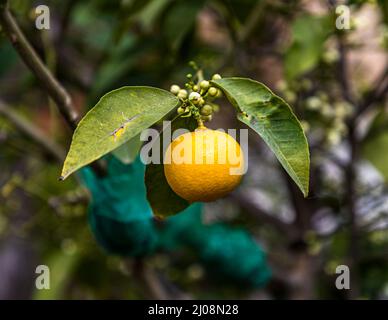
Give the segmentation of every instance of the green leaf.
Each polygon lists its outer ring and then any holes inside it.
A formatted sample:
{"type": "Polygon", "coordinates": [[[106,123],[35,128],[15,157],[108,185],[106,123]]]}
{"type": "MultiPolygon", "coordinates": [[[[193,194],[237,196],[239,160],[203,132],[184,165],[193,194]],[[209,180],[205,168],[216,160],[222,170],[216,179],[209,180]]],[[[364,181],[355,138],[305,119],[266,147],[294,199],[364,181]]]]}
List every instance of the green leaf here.
{"type": "Polygon", "coordinates": [[[308,144],[301,125],[289,106],[284,100],[277,96],[268,88],[264,85],[254,80],[243,78],[225,78],[211,82],[218,87],[224,92],[231,103],[239,110],[238,119],[246,124],[258,133],[263,139],[274,153],[284,168],[301,190],[306,198],[308,194],[309,184],[309,168],[310,164],[308,144]]]}
{"type": "Polygon", "coordinates": [[[179,104],[178,98],[166,91],[161,89],[149,87],[125,87],[112,91],[103,96],[100,100],[86,115],[80,122],[75,130],[69,151],[65,160],[62,172],[61,179],[64,179],[72,173],[82,167],[92,162],[120,146],[146,129],[162,118],[179,104]]]}
{"type": "Polygon", "coordinates": [[[99,97],[102,93],[115,87],[114,84],[120,79],[126,78],[124,77],[139,60],[140,56],[145,53],[139,51],[137,47],[137,40],[135,36],[129,34],[124,37],[118,42],[110,41],[109,46],[110,50],[106,54],[102,63],[94,77],[94,81],[89,93],[89,97],[99,97]],[[136,53],[132,52],[135,47],[136,49],[136,53]]]}
{"type": "Polygon", "coordinates": [[[362,156],[366,159],[381,173],[383,177],[386,182],[388,181],[388,154],[385,152],[381,152],[381,150],[385,150],[388,145],[388,114],[384,110],[377,113],[372,123],[367,135],[361,148],[362,156]]]}
{"type": "Polygon", "coordinates": [[[195,23],[197,15],[203,6],[203,1],[201,0],[190,1],[184,0],[186,1],[180,1],[175,3],[168,11],[166,18],[164,22],[164,28],[167,39],[171,45],[173,50],[179,49],[182,42],[188,33],[193,27],[195,23]]]}
{"type": "Polygon", "coordinates": [[[388,179],[388,159],[387,154],[380,151],[386,149],[388,145],[388,131],[385,131],[371,139],[363,146],[362,151],[364,157],[373,164],[374,167],[381,173],[387,183],[388,179]]]}
{"type": "MultiPolygon", "coordinates": [[[[178,213],[188,207],[191,204],[186,200],[178,196],[171,188],[168,183],[164,174],[164,164],[155,164],[151,163],[146,166],[145,179],[147,194],[147,198],[155,215],[159,217],[164,218],[178,213]]],[[[196,120],[191,117],[180,117],[171,122],[171,133],[180,128],[184,128],[191,131],[195,130],[197,126],[196,120]]],[[[153,143],[158,143],[163,147],[163,132],[161,132],[158,140],[153,143]]],[[[164,153],[161,146],[161,160],[164,153]]]]}
{"type": "Polygon", "coordinates": [[[290,47],[285,54],[285,59],[284,63],[286,75],[288,79],[292,79],[314,68],[319,61],[324,50],[324,43],[332,30],[334,24],[331,16],[324,16],[304,15],[299,18],[293,23],[292,32],[293,41],[290,47]]]}
{"type": "Polygon", "coordinates": [[[142,145],[142,141],[140,139],[140,134],[136,136],[112,151],[112,154],[117,158],[123,163],[125,164],[129,164],[133,162],[136,158],[139,153],[140,149],[142,145]]]}
{"type": "Polygon", "coordinates": [[[147,31],[151,31],[153,26],[168,6],[172,1],[173,0],[159,0],[157,1],[151,1],[138,13],[136,18],[135,20],[147,31]]]}

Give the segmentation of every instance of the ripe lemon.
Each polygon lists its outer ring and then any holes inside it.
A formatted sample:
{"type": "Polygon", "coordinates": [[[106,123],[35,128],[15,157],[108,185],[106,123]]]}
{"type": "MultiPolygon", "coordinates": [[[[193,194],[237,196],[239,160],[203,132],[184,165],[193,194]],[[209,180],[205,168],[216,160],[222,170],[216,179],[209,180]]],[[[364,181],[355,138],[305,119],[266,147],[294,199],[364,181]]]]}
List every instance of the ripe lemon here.
{"type": "Polygon", "coordinates": [[[168,183],[174,192],[190,202],[201,201],[208,202],[223,197],[234,189],[240,182],[243,174],[244,162],[244,158],[240,146],[234,138],[228,134],[221,131],[213,130],[204,127],[200,127],[196,131],[183,134],[179,136],[171,142],[166,151],[164,161],[164,172],[168,183]]]}

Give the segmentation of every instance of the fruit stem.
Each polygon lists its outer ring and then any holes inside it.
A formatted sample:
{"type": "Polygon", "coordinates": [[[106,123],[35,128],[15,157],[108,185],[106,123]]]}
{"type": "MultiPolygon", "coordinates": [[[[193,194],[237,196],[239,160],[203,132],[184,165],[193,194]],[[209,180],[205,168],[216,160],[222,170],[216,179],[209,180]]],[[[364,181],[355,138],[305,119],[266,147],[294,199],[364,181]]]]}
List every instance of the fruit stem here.
{"type": "Polygon", "coordinates": [[[198,124],[198,128],[201,129],[205,128],[203,121],[199,116],[197,119],[196,118],[198,124]]]}

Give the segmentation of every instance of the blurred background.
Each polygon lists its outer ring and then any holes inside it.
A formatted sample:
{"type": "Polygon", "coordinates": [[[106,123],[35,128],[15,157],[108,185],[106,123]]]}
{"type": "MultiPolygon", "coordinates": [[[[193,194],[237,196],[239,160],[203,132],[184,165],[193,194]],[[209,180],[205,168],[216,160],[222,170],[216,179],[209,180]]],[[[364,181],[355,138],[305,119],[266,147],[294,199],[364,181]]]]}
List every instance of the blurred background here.
{"type": "MultiPolygon", "coordinates": [[[[168,89],[173,82],[183,86],[190,69],[187,62],[194,60],[208,77],[217,71],[224,76],[244,76],[263,82],[290,104],[302,123],[309,141],[311,157],[311,188],[309,197],[305,199],[280,166],[270,151],[255,133],[250,134],[249,171],[240,187],[228,197],[205,205],[196,205],[164,223],[153,220],[145,199],[142,176],[145,168],[136,160],[126,165],[113,155],[105,159],[109,169],[108,177],[98,178],[88,169],[62,182],[58,181],[64,155],[70,144],[71,132],[58,111],[55,100],[25,64],[13,47],[5,27],[0,30],[0,299],[142,299],[146,298],[331,299],[388,299],[388,118],[386,113],[388,84],[388,2],[384,0],[325,1],[321,0],[137,0],[49,1],[11,0],[9,9],[34,49],[47,67],[69,93],[78,112],[83,115],[108,91],[126,85],[147,85],[168,89]],[[42,264],[50,267],[50,290],[36,290],[36,266],[42,264]],[[350,290],[339,290],[335,287],[336,269],[340,264],[350,267],[350,290]],[[46,4],[50,10],[50,30],[37,30],[35,6],[46,4]],[[336,29],[336,7],[344,3],[349,10],[349,29],[336,29]],[[116,221],[113,214],[130,203],[140,204],[124,212],[125,218],[116,221]]],[[[245,128],[235,118],[233,108],[225,101],[209,126],[213,128],[245,128]]]]}

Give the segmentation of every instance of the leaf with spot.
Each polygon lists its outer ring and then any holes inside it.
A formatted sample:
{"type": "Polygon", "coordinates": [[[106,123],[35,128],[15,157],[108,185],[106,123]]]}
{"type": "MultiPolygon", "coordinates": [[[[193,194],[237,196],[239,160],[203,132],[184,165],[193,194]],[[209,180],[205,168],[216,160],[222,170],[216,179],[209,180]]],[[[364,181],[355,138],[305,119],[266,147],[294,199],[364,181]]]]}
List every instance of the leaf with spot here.
{"type": "Polygon", "coordinates": [[[277,96],[268,88],[264,85],[254,80],[243,78],[226,78],[218,80],[212,81],[212,84],[218,87],[224,92],[228,99],[239,111],[238,119],[250,127],[260,135],[273,152],[284,168],[301,190],[306,198],[308,194],[309,184],[309,171],[310,163],[308,143],[300,123],[294,114],[290,106],[281,98],[277,96]]]}
{"type": "MultiPolygon", "coordinates": [[[[187,208],[190,204],[188,201],[180,197],[172,190],[167,181],[164,172],[164,163],[158,164],[151,163],[147,165],[145,175],[145,180],[147,192],[147,198],[155,215],[159,217],[164,218],[178,213],[187,208]]],[[[171,122],[171,128],[164,128],[164,130],[171,130],[172,135],[175,130],[182,128],[192,131],[196,130],[197,124],[196,120],[191,117],[180,117],[171,122]]],[[[153,143],[158,143],[159,146],[163,146],[163,131],[159,134],[159,138],[153,143]]],[[[160,159],[163,159],[164,151],[162,147],[160,149],[160,159]]]]}
{"type": "Polygon", "coordinates": [[[66,157],[62,171],[61,179],[64,179],[75,171],[88,164],[117,148],[149,127],[162,118],[180,104],[179,99],[170,93],[161,89],[150,87],[124,87],[112,91],[103,96],[100,100],[85,116],[79,123],[74,133],[69,151],[66,157]]]}

